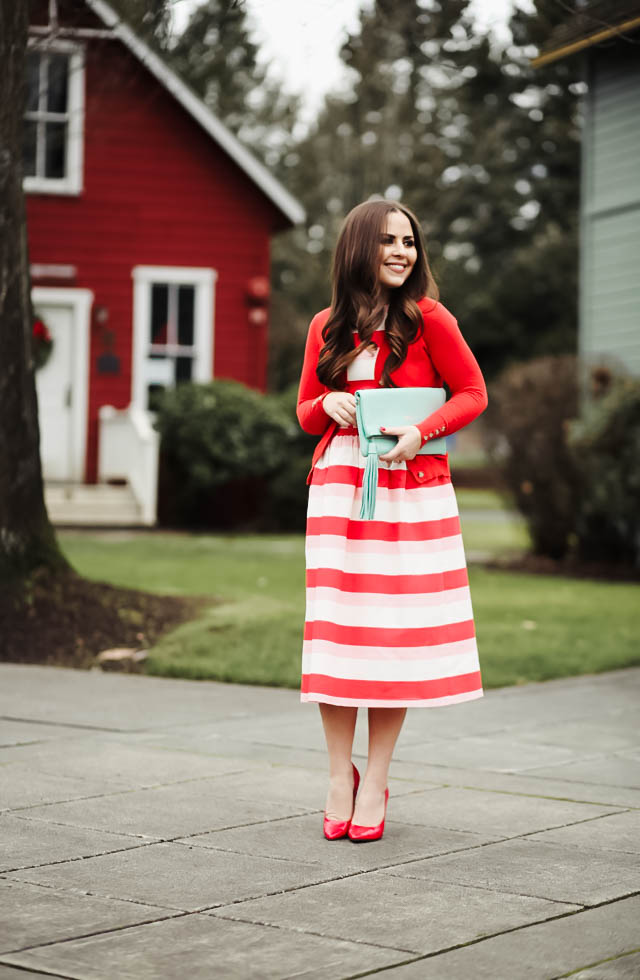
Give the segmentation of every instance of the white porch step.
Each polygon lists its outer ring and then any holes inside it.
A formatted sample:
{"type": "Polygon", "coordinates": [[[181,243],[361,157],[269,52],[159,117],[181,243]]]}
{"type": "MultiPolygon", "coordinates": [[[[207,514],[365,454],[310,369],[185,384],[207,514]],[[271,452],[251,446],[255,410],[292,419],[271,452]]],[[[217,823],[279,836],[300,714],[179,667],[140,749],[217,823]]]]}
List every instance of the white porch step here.
{"type": "Polygon", "coordinates": [[[54,525],[63,526],[122,527],[139,527],[144,525],[141,511],[129,485],[115,486],[104,484],[89,485],[79,484],[45,484],[45,501],[50,520],[54,525]]]}

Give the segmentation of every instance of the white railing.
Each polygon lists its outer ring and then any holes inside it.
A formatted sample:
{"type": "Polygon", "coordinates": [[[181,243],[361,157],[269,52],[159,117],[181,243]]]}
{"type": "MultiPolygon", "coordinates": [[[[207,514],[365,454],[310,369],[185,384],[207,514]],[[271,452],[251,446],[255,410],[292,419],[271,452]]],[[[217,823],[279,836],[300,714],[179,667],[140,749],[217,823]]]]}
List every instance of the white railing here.
{"type": "Polygon", "coordinates": [[[99,413],[99,446],[98,477],[99,483],[114,480],[127,480],[140,508],[142,523],[153,526],[156,522],[159,442],[159,434],[152,428],[152,415],[141,409],[130,406],[122,411],[110,406],[101,406],[99,413]]]}

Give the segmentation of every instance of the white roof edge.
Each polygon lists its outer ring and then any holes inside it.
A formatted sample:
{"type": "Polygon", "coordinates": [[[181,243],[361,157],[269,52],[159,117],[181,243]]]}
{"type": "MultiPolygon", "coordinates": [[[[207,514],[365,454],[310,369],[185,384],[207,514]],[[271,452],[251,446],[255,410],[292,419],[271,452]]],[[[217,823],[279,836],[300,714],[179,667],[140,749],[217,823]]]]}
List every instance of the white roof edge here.
{"type": "Polygon", "coordinates": [[[113,32],[187,111],[224,150],[294,225],[304,221],[306,213],[303,207],[282,185],[240,142],[220,121],[165,62],[148,47],[104,0],[85,0],[88,6],[113,32]]]}

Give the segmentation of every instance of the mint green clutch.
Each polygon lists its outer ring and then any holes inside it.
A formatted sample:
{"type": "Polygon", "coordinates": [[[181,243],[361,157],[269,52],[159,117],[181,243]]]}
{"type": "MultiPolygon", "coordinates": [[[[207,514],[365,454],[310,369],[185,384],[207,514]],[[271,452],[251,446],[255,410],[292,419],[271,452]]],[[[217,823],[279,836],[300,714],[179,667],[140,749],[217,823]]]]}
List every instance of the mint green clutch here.
{"type": "MultiPolygon", "coordinates": [[[[408,387],[396,388],[361,389],[355,392],[357,423],[361,454],[366,458],[360,519],[374,519],[378,476],[378,456],[391,450],[397,444],[397,437],[382,435],[379,426],[392,427],[417,424],[442,407],[446,400],[445,388],[408,387]]],[[[446,438],[440,437],[428,441],[419,449],[418,454],[446,454],[446,438]]]]}

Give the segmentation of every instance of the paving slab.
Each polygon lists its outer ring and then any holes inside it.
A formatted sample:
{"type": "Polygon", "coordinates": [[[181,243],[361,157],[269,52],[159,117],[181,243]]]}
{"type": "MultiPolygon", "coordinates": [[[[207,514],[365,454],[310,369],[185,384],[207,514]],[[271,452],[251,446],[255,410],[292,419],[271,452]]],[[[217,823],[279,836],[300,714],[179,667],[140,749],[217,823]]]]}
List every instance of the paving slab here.
{"type": "Polygon", "coordinates": [[[22,815],[30,811],[21,811],[20,816],[7,813],[0,816],[0,873],[8,871],[92,856],[121,850],[138,845],[138,841],[132,837],[106,831],[100,832],[90,829],[63,826],[58,823],[47,824],[40,821],[34,821],[22,815]]]}
{"type": "Polygon", "coordinates": [[[637,710],[617,711],[611,717],[594,720],[567,721],[556,724],[519,729],[517,736],[521,741],[530,741],[540,744],[548,744],[597,753],[608,752],[632,748],[640,746],[640,727],[638,723],[638,714],[637,710]]]}
{"type": "Polygon", "coordinates": [[[505,739],[503,732],[489,735],[473,735],[435,744],[421,743],[398,747],[395,756],[398,760],[421,762],[425,760],[446,766],[462,765],[466,767],[471,763],[483,769],[507,772],[516,772],[544,765],[553,765],[570,762],[578,758],[577,751],[565,747],[543,744],[534,744],[517,738],[514,733],[513,738],[505,739]]]}
{"type": "Polygon", "coordinates": [[[7,966],[0,963],[0,976],[1,980],[43,980],[47,978],[55,980],[68,980],[61,974],[55,973],[48,971],[45,973],[41,971],[35,971],[7,966]]]}
{"type": "Polygon", "coordinates": [[[436,790],[407,793],[398,799],[390,799],[389,807],[394,819],[404,822],[431,827],[440,827],[483,834],[487,840],[526,834],[575,823],[620,811],[611,807],[479,790],[447,785],[436,790]]]}
{"type": "Polygon", "coordinates": [[[334,980],[400,962],[407,957],[405,953],[359,942],[343,942],[316,936],[216,918],[209,915],[190,915],[175,919],[127,929],[101,936],[70,941],[3,957],[4,962],[64,971],[64,975],[90,980],[155,980],[187,977],[191,980],[211,980],[214,976],[228,980],[246,980],[251,977],[267,980],[281,980],[286,977],[303,977],[307,980],[334,980]]]}
{"type": "Polygon", "coordinates": [[[336,877],[348,871],[356,872],[389,866],[415,859],[480,846],[492,839],[486,835],[440,829],[426,833],[424,828],[407,826],[392,820],[387,820],[384,837],[375,848],[356,847],[347,839],[328,842],[322,834],[322,814],[314,814],[276,822],[271,821],[251,826],[218,831],[187,838],[183,842],[193,845],[259,856],[290,859],[292,854],[304,854],[306,863],[319,865],[336,877]]]}
{"type": "MultiPolygon", "coordinates": [[[[177,977],[320,977],[341,980],[369,973],[427,977],[556,978],[569,971],[629,971],[640,942],[630,943],[630,910],[638,921],[639,870],[640,744],[637,722],[640,668],[488,692],[474,703],[409,712],[391,771],[389,812],[383,841],[368,845],[324,841],[321,830],[328,764],[317,707],[299,704],[299,692],[98,672],[0,664],[0,854],[0,904],[9,917],[9,951],[0,952],[0,971],[74,978],[173,980],[177,977]],[[2,891],[11,888],[17,899],[2,903],[2,891]]],[[[354,757],[359,766],[366,747],[366,712],[360,712],[354,757]]]]}
{"type": "MultiPolygon", "coordinates": [[[[260,713],[252,717],[244,715],[217,719],[211,726],[217,737],[236,738],[249,742],[277,746],[290,746],[294,744],[301,748],[311,749],[321,753],[325,750],[322,728],[312,724],[304,724],[308,713],[310,720],[317,711],[316,705],[302,704],[291,705],[289,710],[267,716],[260,713]]],[[[356,749],[366,750],[366,743],[362,741],[361,726],[358,726],[355,741],[356,749]]]]}
{"type": "MultiPolygon", "coordinates": [[[[325,747],[308,748],[298,745],[277,745],[267,742],[252,741],[250,734],[243,738],[211,732],[211,725],[203,726],[192,726],[189,732],[183,730],[158,733],[141,733],[131,736],[145,743],[153,744],[158,747],[163,747],[217,757],[233,757],[250,759],[254,762],[270,765],[282,765],[321,771],[326,774],[328,770],[325,747]]],[[[354,761],[365,757],[358,753],[354,752],[354,761]]]]}
{"type": "Polygon", "coordinates": [[[40,772],[32,767],[22,763],[7,763],[0,766],[0,813],[12,810],[22,810],[39,805],[103,795],[105,791],[104,784],[98,774],[89,779],[40,772]]]}
{"type": "Polygon", "coordinates": [[[640,975],[640,952],[636,952],[619,956],[573,974],[573,980],[637,980],[640,975]]]}
{"type": "Polygon", "coordinates": [[[59,740],[64,737],[77,737],[78,729],[72,726],[34,722],[6,719],[0,719],[0,748],[18,745],[38,743],[51,739],[59,740]]]}
{"type": "Polygon", "coordinates": [[[501,980],[553,980],[571,974],[571,980],[575,980],[576,970],[592,968],[606,959],[638,950],[638,923],[640,919],[640,896],[635,896],[576,914],[529,926],[433,957],[424,958],[403,966],[385,971],[384,980],[501,980]]]}
{"type": "Polygon", "coordinates": [[[163,919],[178,914],[151,905],[89,895],[79,895],[60,889],[4,879],[0,879],[0,960],[9,952],[45,943],[65,940],[69,938],[117,929],[131,925],[163,919]]]}
{"type": "Polygon", "coordinates": [[[548,841],[581,848],[588,847],[596,847],[605,850],[616,850],[635,855],[640,855],[640,810],[634,810],[553,829],[529,835],[529,840],[548,841]]]}
{"type": "Polygon", "coordinates": [[[501,793],[515,793],[528,796],[614,806],[624,808],[629,807],[640,808],[640,789],[606,783],[564,780],[561,775],[562,766],[554,770],[554,775],[532,775],[530,771],[526,773],[503,773],[480,769],[443,767],[431,765],[396,761],[391,765],[394,778],[412,782],[429,781],[442,785],[452,785],[501,793]]]}
{"type": "MultiPolygon", "coordinates": [[[[77,738],[63,742],[66,750],[63,754],[60,743],[52,741],[15,746],[0,750],[0,761],[24,765],[36,772],[95,781],[97,772],[105,789],[131,789],[170,783],[227,772],[245,771],[253,765],[248,759],[236,760],[232,758],[213,757],[148,746],[129,745],[120,741],[86,738],[81,740],[77,738]]],[[[11,769],[7,769],[5,778],[10,778],[11,769]]]]}
{"type": "Polygon", "coordinates": [[[623,852],[611,850],[604,852],[598,848],[564,846],[558,843],[544,842],[525,837],[506,840],[463,852],[459,855],[436,856],[427,860],[387,869],[383,874],[415,877],[428,881],[449,881],[519,894],[584,905],[593,905],[625,896],[640,890],[640,860],[623,852]]]}
{"type": "Polygon", "coordinates": [[[160,906],[166,910],[195,911],[325,880],[330,876],[320,865],[307,864],[302,858],[280,859],[264,858],[175,843],[151,843],[116,853],[7,873],[5,879],[41,884],[60,889],[160,906]]]}
{"type": "Polygon", "coordinates": [[[266,923],[283,928],[298,929],[340,939],[377,943],[413,952],[431,953],[488,935],[574,910],[576,905],[441,882],[432,882],[427,890],[417,879],[390,878],[378,872],[371,872],[263,900],[238,903],[215,910],[212,914],[227,918],[266,923]]]}
{"type": "Polygon", "coordinates": [[[249,720],[256,715],[277,714],[299,703],[299,694],[291,690],[269,688],[269,698],[265,699],[264,688],[247,685],[234,685],[234,696],[230,699],[227,684],[203,684],[187,680],[89,670],[16,664],[1,664],[3,683],[0,687],[0,717],[12,720],[18,719],[57,722],[67,726],[72,718],[74,725],[88,730],[138,731],[197,721],[208,722],[214,717],[246,716],[249,720]]]}
{"type": "MultiPolygon", "coordinates": [[[[221,795],[231,795],[239,799],[256,799],[297,806],[308,809],[318,809],[324,802],[326,796],[327,780],[327,771],[317,771],[309,772],[306,768],[285,766],[262,766],[258,771],[247,774],[241,772],[219,775],[212,784],[221,795]]],[[[412,791],[415,787],[397,782],[392,777],[389,782],[390,791],[399,796],[412,791]]],[[[357,757],[353,756],[357,764],[357,757]]]]}
{"type": "Polygon", "coordinates": [[[257,792],[250,798],[251,786],[246,778],[243,784],[246,795],[240,799],[235,787],[221,790],[216,779],[203,779],[159,787],[111,794],[99,797],[37,807],[21,812],[27,814],[30,820],[103,830],[110,830],[147,839],[171,839],[218,829],[277,819],[307,812],[306,808],[294,802],[261,800],[257,792]]]}
{"type": "Polygon", "coordinates": [[[635,667],[603,674],[569,678],[486,691],[484,698],[447,707],[445,711],[438,709],[409,712],[398,744],[399,748],[414,741],[424,741],[424,732],[446,738],[505,731],[511,731],[516,735],[545,726],[572,721],[598,724],[615,718],[622,712],[636,713],[640,696],[640,670],[635,667]],[[491,700],[491,712],[486,711],[487,695],[491,700]]]}
{"type": "Polygon", "coordinates": [[[595,757],[563,763],[552,768],[548,766],[531,768],[530,774],[535,777],[561,778],[569,783],[578,782],[622,787],[640,790],[640,756],[626,752],[602,753],[595,757]]]}

